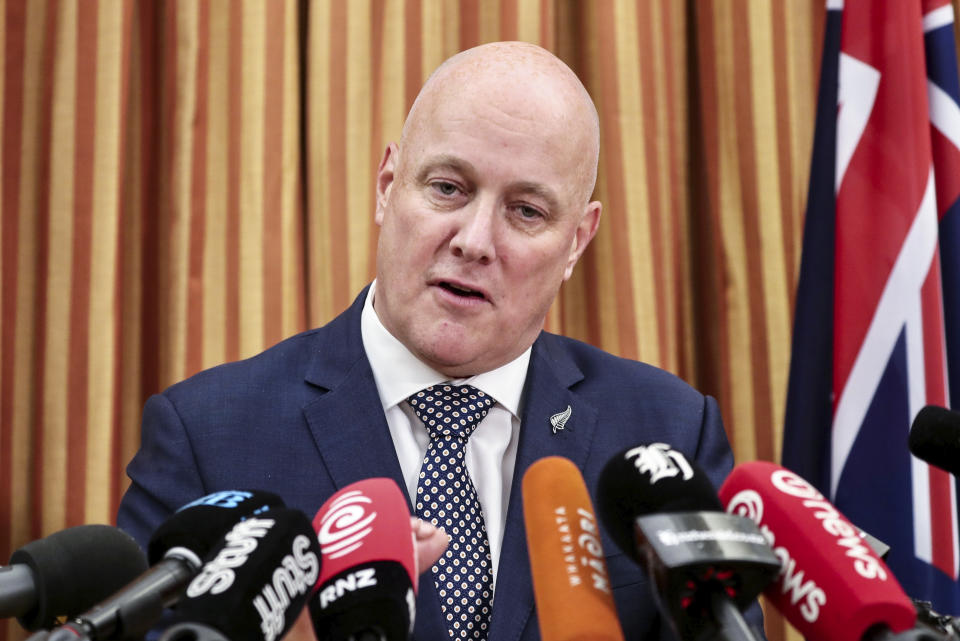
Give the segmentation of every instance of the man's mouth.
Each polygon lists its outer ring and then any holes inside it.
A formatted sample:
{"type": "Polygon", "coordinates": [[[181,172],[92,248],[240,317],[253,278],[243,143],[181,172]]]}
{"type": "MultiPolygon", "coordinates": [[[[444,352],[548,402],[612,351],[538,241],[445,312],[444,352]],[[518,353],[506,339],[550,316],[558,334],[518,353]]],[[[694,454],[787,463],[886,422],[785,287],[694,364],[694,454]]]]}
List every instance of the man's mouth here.
{"type": "Polygon", "coordinates": [[[486,298],[482,292],[446,281],[440,281],[438,286],[458,296],[482,299],[486,298]]]}

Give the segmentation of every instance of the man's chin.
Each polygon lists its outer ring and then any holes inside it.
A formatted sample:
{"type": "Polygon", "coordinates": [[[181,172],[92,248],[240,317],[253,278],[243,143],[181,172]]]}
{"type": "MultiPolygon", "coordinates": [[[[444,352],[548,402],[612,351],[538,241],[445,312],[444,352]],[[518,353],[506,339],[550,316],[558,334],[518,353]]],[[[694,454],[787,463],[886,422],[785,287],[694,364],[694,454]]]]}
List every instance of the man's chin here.
{"type": "Polygon", "coordinates": [[[464,378],[496,369],[508,363],[519,356],[530,344],[518,347],[523,342],[500,326],[497,330],[486,328],[482,331],[449,322],[433,323],[432,330],[428,335],[421,334],[413,349],[407,346],[418,358],[433,369],[451,378],[464,378]],[[507,349],[508,345],[514,345],[514,350],[507,349]]]}
{"type": "Polygon", "coordinates": [[[454,379],[467,378],[474,375],[489,370],[477,358],[459,357],[444,353],[431,355],[425,357],[421,356],[421,360],[424,360],[430,367],[444,375],[454,379]]]}
{"type": "Polygon", "coordinates": [[[487,366],[489,351],[473,349],[467,350],[463,347],[475,344],[468,338],[464,337],[459,339],[451,339],[433,343],[426,349],[415,352],[418,358],[437,371],[452,378],[465,378],[492,369],[487,366]]]}

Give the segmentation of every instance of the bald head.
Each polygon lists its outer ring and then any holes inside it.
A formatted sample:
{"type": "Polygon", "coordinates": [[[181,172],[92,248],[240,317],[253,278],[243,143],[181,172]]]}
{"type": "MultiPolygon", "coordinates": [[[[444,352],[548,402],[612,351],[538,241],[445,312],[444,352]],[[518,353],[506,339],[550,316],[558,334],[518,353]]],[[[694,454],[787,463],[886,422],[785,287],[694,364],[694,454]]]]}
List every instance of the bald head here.
{"type": "Polygon", "coordinates": [[[462,109],[464,114],[471,101],[482,101],[509,116],[543,123],[543,136],[562,135],[568,140],[570,152],[576,155],[578,161],[572,180],[577,181],[577,192],[584,203],[588,200],[595,186],[599,151],[599,121],[595,105],[580,80],[566,64],[550,52],[536,45],[523,42],[495,42],[478,46],[459,53],[446,60],[430,75],[417,97],[404,124],[400,141],[401,157],[406,148],[418,148],[420,136],[435,123],[440,110],[448,116],[462,109]]]}

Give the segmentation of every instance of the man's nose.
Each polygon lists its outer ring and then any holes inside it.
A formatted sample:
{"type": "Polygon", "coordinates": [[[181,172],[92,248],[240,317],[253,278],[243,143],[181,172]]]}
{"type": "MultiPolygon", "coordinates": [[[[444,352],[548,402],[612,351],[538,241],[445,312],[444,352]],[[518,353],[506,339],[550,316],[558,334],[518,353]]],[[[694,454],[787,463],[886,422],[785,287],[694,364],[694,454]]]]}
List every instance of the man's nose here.
{"type": "Polygon", "coordinates": [[[457,230],[450,242],[451,249],[454,255],[467,261],[477,261],[485,264],[491,262],[496,256],[496,247],[497,205],[493,202],[484,202],[479,198],[473,206],[461,212],[457,230]]]}

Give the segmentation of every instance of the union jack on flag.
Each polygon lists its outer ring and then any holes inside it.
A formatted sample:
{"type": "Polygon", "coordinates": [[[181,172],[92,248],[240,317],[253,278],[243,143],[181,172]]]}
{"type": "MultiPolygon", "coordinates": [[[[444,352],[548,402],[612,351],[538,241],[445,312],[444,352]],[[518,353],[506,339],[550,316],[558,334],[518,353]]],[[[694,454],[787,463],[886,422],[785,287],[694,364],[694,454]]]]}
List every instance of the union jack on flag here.
{"type": "Polygon", "coordinates": [[[953,28],[954,16],[950,0],[829,0],[817,118],[796,309],[782,463],[818,486],[853,523],[891,546],[888,562],[908,596],[931,601],[941,613],[960,614],[957,496],[955,478],[909,455],[907,439],[914,415],[926,404],[960,407],[960,95],[953,28]]]}

